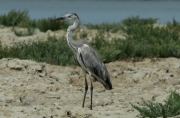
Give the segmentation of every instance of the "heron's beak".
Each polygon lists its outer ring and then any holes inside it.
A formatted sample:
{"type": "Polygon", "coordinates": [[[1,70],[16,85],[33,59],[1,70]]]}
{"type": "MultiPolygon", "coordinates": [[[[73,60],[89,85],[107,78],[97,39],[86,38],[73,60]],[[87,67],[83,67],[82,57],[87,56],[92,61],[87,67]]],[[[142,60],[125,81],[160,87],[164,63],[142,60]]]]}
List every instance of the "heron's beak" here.
{"type": "Polygon", "coordinates": [[[61,17],[54,20],[57,20],[55,21],[60,20],[65,20],[67,18],[63,17],[61,17]]]}
{"type": "Polygon", "coordinates": [[[60,17],[56,19],[51,19],[51,21],[55,22],[56,21],[63,20],[67,19],[64,17],[60,17]]]}

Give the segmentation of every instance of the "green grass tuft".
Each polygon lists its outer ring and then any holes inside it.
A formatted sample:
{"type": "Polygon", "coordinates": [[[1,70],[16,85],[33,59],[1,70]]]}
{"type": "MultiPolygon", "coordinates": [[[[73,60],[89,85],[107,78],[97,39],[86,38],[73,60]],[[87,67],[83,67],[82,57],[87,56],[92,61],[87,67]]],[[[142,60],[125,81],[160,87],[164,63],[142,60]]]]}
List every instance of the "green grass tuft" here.
{"type": "Polygon", "coordinates": [[[51,20],[49,19],[41,19],[37,21],[36,22],[37,28],[41,29],[40,30],[40,31],[45,32],[48,30],[52,30],[53,31],[61,29],[65,29],[69,26],[68,25],[67,23],[63,21],[57,22],[51,22],[51,20]]]}
{"type": "Polygon", "coordinates": [[[16,26],[23,21],[29,20],[28,11],[26,10],[22,11],[18,10],[20,11],[17,11],[15,9],[11,10],[7,15],[3,14],[5,15],[0,15],[0,24],[7,26],[16,26]]]}
{"type": "Polygon", "coordinates": [[[178,31],[180,34],[180,23],[178,22],[173,18],[172,24],[170,21],[169,23],[168,21],[167,26],[169,29],[178,31]]]}
{"type": "Polygon", "coordinates": [[[120,44],[119,40],[120,41],[119,39],[118,41],[116,40],[110,41],[104,37],[104,33],[106,32],[100,30],[96,35],[94,39],[90,42],[93,47],[98,51],[104,61],[107,62],[114,61],[118,59],[120,54],[121,54],[121,49],[119,48],[120,44]]]}
{"type": "Polygon", "coordinates": [[[166,118],[175,116],[180,115],[180,94],[175,91],[173,92],[171,92],[171,93],[165,101],[164,99],[164,104],[162,103],[155,103],[151,101],[146,101],[142,100],[143,104],[143,106],[141,106],[133,105],[131,102],[132,107],[139,111],[140,115],[139,113],[138,117],[143,118],[147,117],[150,118],[154,118],[161,117],[166,118]]]}
{"type": "Polygon", "coordinates": [[[156,23],[158,19],[156,17],[155,19],[151,18],[141,18],[138,16],[130,16],[132,17],[128,17],[127,19],[122,20],[123,27],[124,26],[129,27],[133,25],[141,26],[148,25],[152,25],[156,23]]]}
{"type": "Polygon", "coordinates": [[[73,54],[68,45],[65,39],[65,37],[58,39],[54,37],[49,37],[47,41],[42,41],[23,43],[17,43],[15,44],[11,47],[6,47],[8,46],[3,47],[0,44],[0,54],[1,52],[0,58],[8,58],[6,57],[25,59],[30,59],[39,62],[46,62],[51,64],[60,65],[69,65],[74,64],[73,54]]]}
{"type": "Polygon", "coordinates": [[[96,25],[92,24],[87,24],[87,26],[86,24],[87,28],[92,29],[103,30],[107,32],[118,33],[116,32],[121,31],[122,27],[121,23],[104,23],[100,24],[94,24],[96,25]]]}

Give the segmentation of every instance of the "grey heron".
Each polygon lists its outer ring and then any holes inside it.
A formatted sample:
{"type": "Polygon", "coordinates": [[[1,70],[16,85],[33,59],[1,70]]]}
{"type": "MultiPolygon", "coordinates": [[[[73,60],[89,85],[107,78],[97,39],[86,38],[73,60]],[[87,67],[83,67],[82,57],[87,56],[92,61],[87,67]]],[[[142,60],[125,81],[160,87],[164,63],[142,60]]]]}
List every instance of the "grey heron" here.
{"type": "Polygon", "coordinates": [[[86,73],[88,73],[90,75],[90,82],[91,88],[90,86],[91,94],[90,108],[92,111],[92,105],[93,87],[92,79],[91,77],[94,77],[98,82],[102,83],[105,88],[105,89],[110,90],[112,89],[112,85],[111,80],[105,65],[102,60],[98,53],[96,51],[87,41],[83,40],[76,40],[78,41],[73,40],[73,31],[78,28],[79,24],[80,24],[80,20],[77,14],[75,13],[69,13],[59,18],[53,20],[53,21],[70,19],[71,20],[74,22],[73,25],[70,25],[67,30],[67,34],[66,36],[68,45],[72,50],[73,51],[76,64],[82,68],[84,74],[85,80],[85,90],[83,102],[82,107],[84,107],[85,100],[87,91],[88,91],[88,85],[86,77],[86,73]]]}

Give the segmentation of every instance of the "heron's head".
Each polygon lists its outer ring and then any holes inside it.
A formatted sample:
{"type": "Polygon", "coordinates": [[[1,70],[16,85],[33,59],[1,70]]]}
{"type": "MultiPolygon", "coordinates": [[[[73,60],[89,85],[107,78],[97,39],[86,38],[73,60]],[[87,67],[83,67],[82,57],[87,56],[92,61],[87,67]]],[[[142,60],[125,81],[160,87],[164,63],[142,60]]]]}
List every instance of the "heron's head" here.
{"type": "Polygon", "coordinates": [[[75,13],[69,13],[61,17],[54,20],[54,21],[61,20],[67,20],[65,19],[74,20],[79,20],[79,18],[77,14],[75,13]]]}

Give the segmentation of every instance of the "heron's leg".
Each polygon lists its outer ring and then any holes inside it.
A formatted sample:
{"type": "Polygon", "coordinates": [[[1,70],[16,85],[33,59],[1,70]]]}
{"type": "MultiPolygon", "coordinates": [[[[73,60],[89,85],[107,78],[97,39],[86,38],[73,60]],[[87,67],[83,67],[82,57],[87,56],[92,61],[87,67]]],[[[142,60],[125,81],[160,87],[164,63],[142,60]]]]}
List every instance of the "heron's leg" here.
{"type": "Polygon", "coordinates": [[[92,110],[92,102],[93,90],[92,78],[90,78],[91,84],[91,89],[90,87],[91,91],[91,101],[90,106],[90,110],[92,110]]]}
{"type": "Polygon", "coordinates": [[[88,91],[88,85],[86,77],[86,72],[84,72],[85,80],[85,92],[83,102],[82,107],[84,107],[85,100],[87,91],[88,91]]]}

